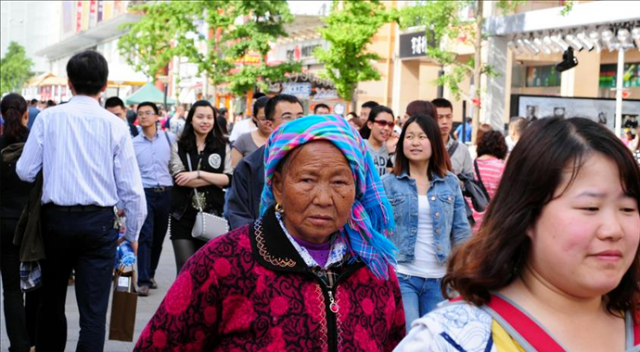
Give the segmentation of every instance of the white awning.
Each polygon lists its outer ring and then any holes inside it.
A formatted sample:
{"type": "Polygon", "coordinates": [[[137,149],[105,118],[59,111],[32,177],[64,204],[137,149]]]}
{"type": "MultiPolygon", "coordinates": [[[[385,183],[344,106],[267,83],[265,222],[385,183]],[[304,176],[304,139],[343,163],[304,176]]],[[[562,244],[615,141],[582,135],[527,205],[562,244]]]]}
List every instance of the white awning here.
{"type": "Polygon", "coordinates": [[[571,11],[564,17],[561,13],[562,7],[532,11],[501,17],[492,17],[487,19],[484,28],[485,33],[491,36],[504,36],[530,32],[549,31],[610,24],[636,21],[640,20],[640,1],[594,1],[587,3],[581,3],[574,5],[571,11]]]}
{"type": "Polygon", "coordinates": [[[50,60],[54,60],[82,50],[90,48],[108,40],[114,38],[124,35],[127,31],[119,28],[122,24],[130,22],[138,22],[142,15],[127,13],[115,17],[109,20],[100,23],[94,27],[71,36],[59,42],[53,44],[35,53],[36,56],[45,57],[50,60]]]}

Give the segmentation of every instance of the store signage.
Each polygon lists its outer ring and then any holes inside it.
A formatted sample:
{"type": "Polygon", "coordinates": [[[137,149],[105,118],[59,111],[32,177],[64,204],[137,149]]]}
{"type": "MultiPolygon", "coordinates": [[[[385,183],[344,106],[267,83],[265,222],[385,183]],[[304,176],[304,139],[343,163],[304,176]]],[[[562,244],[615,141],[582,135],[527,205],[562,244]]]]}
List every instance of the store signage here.
{"type": "Polygon", "coordinates": [[[313,57],[313,52],[316,48],[322,46],[319,44],[312,44],[310,45],[295,45],[295,47],[286,50],[286,54],[287,60],[291,61],[304,59],[313,57]]]}
{"type": "Polygon", "coordinates": [[[409,33],[400,35],[399,56],[400,58],[421,57],[426,56],[427,48],[435,46],[435,42],[429,42],[426,35],[424,31],[419,31],[421,32],[409,33]]]}
{"type": "Polygon", "coordinates": [[[315,100],[326,100],[337,99],[338,97],[337,91],[338,90],[334,89],[316,88],[316,93],[313,98],[315,100]]]}
{"type": "Polygon", "coordinates": [[[311,94],[311,90],[312,86],[311,83],[293,83],[287,82],[282,84],[283,89],[280,94],[286,94],[295,96],[299,98],[305,99],[309,98],[311,94]]]}

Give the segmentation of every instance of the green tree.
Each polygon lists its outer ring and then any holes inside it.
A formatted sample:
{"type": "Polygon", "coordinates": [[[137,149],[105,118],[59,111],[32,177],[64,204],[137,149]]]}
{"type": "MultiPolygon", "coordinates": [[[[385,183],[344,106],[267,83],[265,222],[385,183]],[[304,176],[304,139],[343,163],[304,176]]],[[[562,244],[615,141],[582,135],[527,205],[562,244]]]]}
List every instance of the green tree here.
{"type": "Polygon", "coordinates": [[[383,25],[392,21],[392,13],[386,10],[385,6],[379,1],[340,1],[334,0],[330,14],[323,19],[327,26],[319,30],[323,39],[330,44],[328,50],[320,47],[314,51],[314,55],[324,66],[324,71],[320,73],[321,77],[330,79],[334,84],[340,97],[347,101],[352,101],[358,82],[380,79],[380,74],[373,66],[371,62],[379,60],[379,56],[374,53],[367,51],[367,46],[371,43],[372,38],[383,25]]]}
{"type": "Polygon", "coordinates": [[[270,43],[281,37],[286,36],[284,25],[294,19],[285,0],[238,1],[229,2],[219,1],[172,1],[150,2],[134,7],[144,14],[139,22],[125,24],[123,28],[128,29],[128,33],[120,38],[118,46],[121,53],[135,68],[155,80],[156,76],[170,61],[174,57],[186,57],[190,63],[196,64],[200,74],[205,74],[214,85],[229,83],[229,90],[239,96],[252,89],[257,85],[265,89],[268,82],[279,81],[286,73],[300,71],[300,63],[287,62],[277,65],[266,65],[266,56],[270,48],[270,43]],[[256,63],[237,65],[236,62],[251,52],[259,56],[256,63]],[[250,19],[239,24],[237,19],[250,19]],[[209,35],[209,29],[213,29],[213,35],[209,35]]]}
{"type": "Polygon", "coordinates": [[[17,43],[12,41],[8,47],[5,56],[0,59],[0,96],[10,92],[19,92],[24,85],[34,74],[32,71],[33,64],[32,60],[28,57],[26,55],[24,47],[17,43]]]}

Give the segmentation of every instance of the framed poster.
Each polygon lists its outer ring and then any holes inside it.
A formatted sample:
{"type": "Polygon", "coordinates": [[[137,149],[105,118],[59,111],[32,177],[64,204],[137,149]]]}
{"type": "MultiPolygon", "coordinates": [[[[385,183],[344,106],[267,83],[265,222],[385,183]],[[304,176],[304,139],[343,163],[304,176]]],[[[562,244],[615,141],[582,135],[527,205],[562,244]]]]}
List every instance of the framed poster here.
{"type": "MultiPolygon", "coordinates": [[[[599,123],[607,126],[610,130],[614,131],[616,99],[567,97],[522,95],[511,95],[511,117],[520,116],[524,117],[529,121],[549,117],[560,117],[564,118],[579,117],[588,118],[599,123]]],[[[624,99],[622,105],[622,129],[627,125],[631,125],[636,122],[640,113],[640,100],[632,100],[624,99]]]]}

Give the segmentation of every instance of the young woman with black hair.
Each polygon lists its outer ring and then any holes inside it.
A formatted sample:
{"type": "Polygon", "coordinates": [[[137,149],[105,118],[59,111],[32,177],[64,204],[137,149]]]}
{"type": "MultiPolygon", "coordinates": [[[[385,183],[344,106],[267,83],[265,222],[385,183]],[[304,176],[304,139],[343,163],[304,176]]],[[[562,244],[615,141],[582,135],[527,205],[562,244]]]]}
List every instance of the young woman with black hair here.
{"type": "MultiPolygon", "coordinates": [[[[35,335],[30,339],[24,301],[20,286],[20,260],[19,255],[20,247],[13,244],[13,239],[19,217],[27,204],[32,185],[19,179],[15,170],[17,161],[29,132],[27,128],[28,114],[27,103],[23,97],[17,94],[9,94],[3,98],[0,104],[0,110],[5,121],[4,131],[0,139],[0,147],[3,151],[3,156],[0,168],[1,180],[0,226],[1,244],[0,268],[4,293],[3,300],[7,334],[9,339],[9,351],[28,351],[31,346],[35,344],[35,335]]],[[[28,325],[34,326],[31,330],[35,334],[35,320],[28,325]]],[[[27,294],[27,301],[31,295],[27,294]]]]}
{"type": "Polygon", "coordinates": [[[364,125],[360,131],[361,135],[368,147],[369,151],[378,170],[379,175],[382,176],[389,172],[393,166],[389,151],[386,142],[392,136],[395,118],[392,110],[385,106],[379,105],[372,108],[364,125]]]}
{"type": "Polygon", "coordinates": [[[201,100],[195,103],[190,110],[180,140],[173,146],[170,164],[171,173],[175,181],[172,193],[172,202],[170,224],[170,234],[175,254],[177,274],[184,264],[206,242],[192,237],[191,233],[198,210],[195,188],[198,190],[198,195],[203,211],[219,216],[223,214],[224,196],[223,188],[230,185],[233,172],[229,144],[218,123],[216,111],[208,101],[201,100]],[[189,159],[191,164],[191,172],[189,168],[189,159]]]}
{"type": "Polygon", "coordinates": [[[442,279],[446,273],[447,258],[453,248],[466,240],[470,235],[470,228],[466,216],[464,201],[457,178],[451,171],[451,164],[437,124],[433,118],[426,115],[418,114],[409,118],[404,125],[398,142],[396,160],[393,172],[384,176],[382,180],[387,195],[393,207],[396,230],[389,237],[399,250],[397,272],[403,299],[407,326],[409,330],[412,322],[435,308],[438,303],[444,300],[440,288],[442,279]]]}
{"type": "Polygon", "coordinates": [[[232,164],[234,168],[243,158],[251,154],[259,148],[265,145],[272,131],[274,130],[272,121],[268,120],[265,113],[265,107],[269,97],[265,96],[256,100],[253,106],[253,112],[252,121],[257,128],[255,131],[243,134],[235,141],[231,152],[232,160],[232,164]]]}

